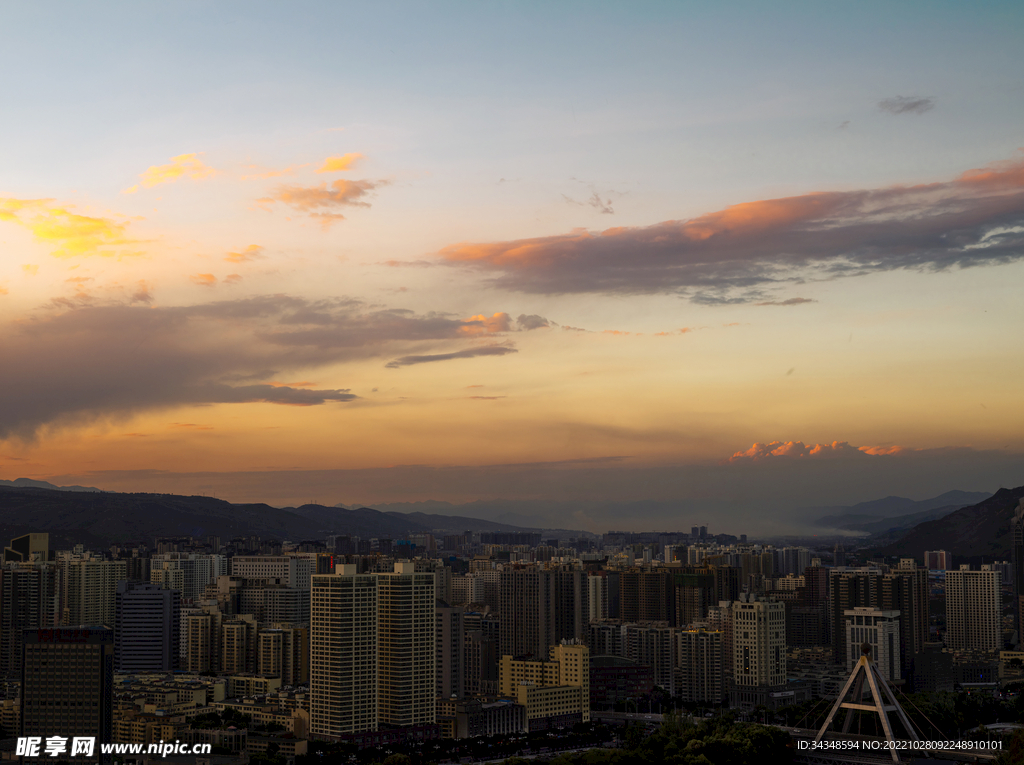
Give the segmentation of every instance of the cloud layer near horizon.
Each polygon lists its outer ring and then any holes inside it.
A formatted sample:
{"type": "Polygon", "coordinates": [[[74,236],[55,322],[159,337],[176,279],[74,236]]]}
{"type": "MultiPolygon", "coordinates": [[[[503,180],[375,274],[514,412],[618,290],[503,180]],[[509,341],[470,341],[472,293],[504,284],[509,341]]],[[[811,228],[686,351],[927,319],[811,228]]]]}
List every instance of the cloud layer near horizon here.
{"type": "MultiPolygon", "coordinates": [[[[119,304],[75,307],[8,324],[0,335],[0,357],[19,361],[0,366],[0,439],[12,437],[30,438],[45,425],[81,423],[104,417],[123,417],[140,411],[184,405],[255,402],[302,405],[349,401],[357,397],[347,389],[317,389],[304,384],[271,384],[273,376],[414,349],[432,349],[442,344],[465,343],[467,330],[488,332],[478,319],[463,320],[440,314],[417,314],[410,310],[373,307],[354,299],[311,300],[283,295],[264,296],[178,307],[149,307],[119,304]]],[[[462,349],[436,356],[408,356],[393,365],[515,352],[510,347],[462,349]]]]}
{"type": "Polygon", "coordinates": [[[441,262],[490,275],[493,286],[522,292],[545,294],[588,293],[625,294],[676,293],[705,304],[763,301],[771,285],[903,269],[941,269],[1006,263],[1024,258],[1024,161],[1008,161],[969,171],[948,182],[855,191],[823,192],[739,204],[689,220],[675,220],[644,227],[617,227],[598,232],[579,230],[568,234],[491,243],[460,243],[441,249],[441,262]]]}

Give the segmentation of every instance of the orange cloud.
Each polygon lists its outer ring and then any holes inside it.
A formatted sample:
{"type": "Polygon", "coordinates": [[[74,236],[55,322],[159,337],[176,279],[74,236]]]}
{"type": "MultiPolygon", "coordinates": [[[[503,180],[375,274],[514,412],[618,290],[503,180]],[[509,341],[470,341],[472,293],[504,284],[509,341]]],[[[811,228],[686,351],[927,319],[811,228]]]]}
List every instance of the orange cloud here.
{"type": "Polygon", "coordinates": [[[127,223],[120,223],[107,218],[80,215],[65,207],[54,204],[53,200],[43,199],[24,200],[13,198],[0,198],[0,220],[18,224],[31,231],[38,241],[56,246],[51,252],[54,257],[63,258],[92,255],[113,256],[128,256],[142,253],[123,249],[127,245],[139,243],[126,236],[127,223]]]}
{"type": "Polygon", "coordinates": [[[224,260],[229,262],[238,263],[242,263],[247,262],[265,257],[263,254],[264,247],[253,244],[248,246],[238,252],[230,252],[225,256],[224,260]]]}
{"type": "Polygon", "coordinates": [[[32,276],[37,275],[39,266],[35,264],[22,264],[22,269],[27,275],[32,276]]]}
{"type": "Polygon", "coordinates": [[[315,171],[319,173],[341,172],[351,169],[359,160],[363,159],[363,155],[359,153],[348,153],[338,156],[328,157],[320,168],[315,171]]]}
{"type": "Polygon", "coordinates": [[[822,444],[806,445],[800,441],[775,441],[767,443],[755,443],[746,451],[734,453],[728,461],[733,462],[747,460],[757,461],[774,457],[806,458],[834,456],[861,452],[856,447],[852,447],[846,442],[835,441],[830,444],[822,444]]]}
{"type": "Polygon", "coordinates": [[[512,320],[509,314],[503,312],[499,312],[490,317],[481,314],[463,320],[464,326],[460,327],[460,332],[467,335],[488,334],[510,331],[512,320]]]}
{"type": "Polygon", "coordinates": [[[863,453],[871,455],[893,455],[903,453],[911,450],[905,447],[899,446],[891,446],[887,447],[877,446],[863,446],[858,448],[863,453]]]}
{"type": "Polygon", "coordinates": [[[372,206],[364,198],[377,188],[388,183],[384,181],[355,180],[337,180],[329,184],[325,183],[313,187],[291,186],[280,186],[273,196],[258,199],[257,204],[266,205],[280,202],[320,220],[325,229],[335,222],[344,219],[344,215],[334,210],[345,206],[367,207],[372,206]]]}
{"type": "Polygon", "coordinates": [[[235,284],[240,283],[243,279],[242,275],[236,274],[230,274],[225,276],[223,280],[224,284],[235,284]]]}
{"type": "Polygon", "coordinates": [[[192,423],[171,423],[171,427],[183,429],[198,430],[212,430],[214,427],[207,425],[203,425],[192,423]]]}
{"type": "Polygon", "coordinates": [[[204,273],[190,275],[190,280],[197,285],[208,287],[213,287],[216,285],[217,281],[216,277],[212,274],[204,273]]]}
{"type": "Polygon", "coordinates": [[[273,387],[298,388],[311,388],[316,387],[317,383],[308,381],[302,381],[300,382],[269,382],[268,384],[273,387]]]}
{"type": "Polygon", "coordinates": [[[915,451],[901,446],[869,446],[855,447],[846,442],[835,441],[830,444],[805,444],[800,441],[774,441],[767,443],[755,443],[748,450],[734,453],[728,462],[757,461],[773,458],[826,458],[847,457],[860,455],[881,456],[888,456],[915,451]]]}
{"type": "Polygon", "coordinates": [[[900,269],[931,270],[1012,262],[1024,258],[1020,240],[1024,210],[1024,160],[1014,160],[968,171],[947,182],[834,192],[815,192],[793,197],[744,202],[686,220],[670,220],[646,226],[609,228],[601,231],[576,229],[564,234],[489,243],[461,242],[440,249],[438,262],[460,265],[494,275],[491,283],[501,288],[539,294],[596,293],[632,294],[677,293],[704,304],[755,303],[762,305],[798,305],[811,299],[771,300],[762,290],[786,281],[797,282],[811,277],[827,279],[900,269]]]}
{"type": "Polygon", "coordinates": [[[140,175],[141,180],[139,184],[126,189],[121,193],[134,193],[138,191],[140,185],[145,188],[150,188],[157,185],[174,182],[183,177],[196,180],[208,177],[214,174],[215,170],[204,164],[198,157],[198,153],[190,153],[172,157],[170,163],[163,165],[151,166],[140,175]]]}

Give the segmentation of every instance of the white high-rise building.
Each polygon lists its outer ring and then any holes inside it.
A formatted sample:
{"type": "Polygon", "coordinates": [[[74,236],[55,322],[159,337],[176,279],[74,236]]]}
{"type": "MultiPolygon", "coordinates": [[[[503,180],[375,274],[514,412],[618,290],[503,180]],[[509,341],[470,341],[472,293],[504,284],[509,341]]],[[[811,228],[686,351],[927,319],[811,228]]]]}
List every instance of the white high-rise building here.
{"type": "Polygon", "coordinates": [[[852,671],[862,655],[862,646],[866,641],[871,647],[873,660],[880,673],[890,681],[898,680],[901,676],[900,647],[900,610],[885,610],[869,607],[857,607],[844,611],[847,651],[846,668],[852,671]]]}
{"type": "Polygon", "coordinates": [[[408,727],[436,722],[436,639],[435,576],[433,572],[416,572],[413,561],[396,562],[394,573],[358,574],[356,565],[338,565],[335,573],[312,576],[312,612],[310,630],[310,694],[311,734],[328,740],[343,734],[377,730],[378,725],[408,727]]]}
{"type": "Polygon", "coordinates": [[[378,597],[378,713],[380,723],[401,727],[436,723],[436,615],[435,578],[433,573],[417,572],[412,561],[395,562],[393,574],[376,574],[378,597]]]}
{"type": "Polygon", "coordinates": [[[759,600],[749,596],[741,596],[740,600],[732,602],[733,632],[733,677],[735,706],[747,703],[758,703],[764,689],[783,686],[786,682],[786,628],[784,603],[759,600]]]}
{"type": "Polygon", "coordinates": [[[1001,626],[1001,574],[990,565],[982,565],[980,570],[972,570],[968,564],[961,564],[958,571],[947,571],[945,576],[946,590],[946,647],[952,650],[997,650],[1002,647],[1001,626]]]}
{"type": "Polygon", "coordinates": [[[337,565],[335,574],[313,575],[312,581],[310,644],[310,732],[312,736],[329,740],[343,734],[377,730],[378,721],[378,682],[377,577],[371,574],[357,574],[357,565],[337,565]]]}

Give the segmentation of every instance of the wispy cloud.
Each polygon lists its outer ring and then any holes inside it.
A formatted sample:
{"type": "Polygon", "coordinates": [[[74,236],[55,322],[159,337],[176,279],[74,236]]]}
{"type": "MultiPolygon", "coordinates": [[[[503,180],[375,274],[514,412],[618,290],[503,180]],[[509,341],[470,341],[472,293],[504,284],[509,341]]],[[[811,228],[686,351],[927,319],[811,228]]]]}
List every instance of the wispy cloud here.
{"type": "Polygon", "coordinates": [[[387,185],[388,181],[354,180],[349,181],[339,179],[329,184],[323,183],[316,186],[306,186],[288,185],[278,187],[272,195],[257,200],[258,204],[267,205],[282,203],[319,220],[325,228],[345,217],[339,210],[348,207],[359,207],[370,208],[370,203],[365,199],[377,188],[387,185]]]}
{"type": "Polygon", "coordinates": [[[247,262],[265,257],[263,254],[264,248],[259,245],[252,244],[237,252],[229,252],[224,258],[225,261],[236,263],[242,263],[247,262]]]}
{"type": "Polygon", "coordinates": [[[334,156],[326,158],[320,168],[315,171],[318,173],[329,173],[346,171],[353,168],[359,161],[363,159],[363,155],[359,153],[348,153],[338,156],[334,156]]]}
{"type": "Polygon", "coordinates": [[[688,220],[672,220],[644,227],[616,227],[597,232],[578,230],[565,234],[501,242],[453,244],[441,250],[439,262],[489,275],[492,286],[524,292],[546,294],[584,293],[629,294],[675,293],[702,304],[772,302],[766,291],[770,286],[810,279],[827,279],[900,269],[934,270],[1005,263],[1024,258],[1024,162],[1014,160],[971,171],[947,182],[856,191],[810,193],[798,196],[741,203],[688,220]]]}
{"type": "Polygon", "coordinates": [[[207,273],[201,273],[199,274],[194,274],[190,276],[190,280],[196,285],[208,287],[214,287],[217,283],[217,279],[213,274],[207,273]]]}
{"type": "Polygon", "coordinates": [[[202,162],[198,153],[191,153],[174,156],[168,164],[151,166],[140,175],[140,183],[124,190],[124,193],[136,193],[140,187],[148,188],[167,183],[175,182],[182,178],[198,180],[214,175],[216,171],[202,162]]]}
{"type": "Polygon", "coordinates": [[[109,218],[84,215],[75,212],[68,207],[57,204],[51,199],[34,199],[0,198],[0,222],[4,221],[14,223],[30,230],[38,241],[55,247],[51,252],[54,257],[65,258],[94,255],[123,257],[141,253],[128,247],[141,243],[127,236],[128,223],[109,218]]]}
{"type": "Polygon", "coordinates": [[[414,355],[404,356],[389,362],[384,366],[387,368],[396,368],[427,363],[488,356],[501,356],[517,352],[516,348],[505,346],[496,346],[492,345],[462,350],[457,352],[423,355],[414,355]]]}
{"type": "Polygon", "coordinates": [[[934,108],[935,104],[934,99],[929,97],[907,96],[895,96],[895,97],[883,99],[878,104],[879,109],[886,112],[897,115],[904,114],[922,114],[934,108]]]}
{"type": "Polygon", "coordinates": [[[799,297],[795,297],[780,301],[765,301],[754,303],[755,306],[790,306],[816,302],[818,302],[813,299],[799,297]]]}

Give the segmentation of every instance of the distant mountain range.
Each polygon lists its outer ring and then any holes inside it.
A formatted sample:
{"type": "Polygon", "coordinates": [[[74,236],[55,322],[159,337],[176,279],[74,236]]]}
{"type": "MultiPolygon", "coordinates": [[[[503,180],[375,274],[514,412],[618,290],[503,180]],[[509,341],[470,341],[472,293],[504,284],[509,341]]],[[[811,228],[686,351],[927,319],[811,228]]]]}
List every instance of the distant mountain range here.
{"type": "Polygon", "coordinates": [[[817,526],[846,530],[874,533],[894,528],[910,528],[918,523],[940,517],[962,507],[979,502],[992,495],[986,492],[950,491],[933,498],[916,501],[906,498],[893,496],[861,503],[847,507],[831,508],[832,513],[818,518],[815,522],[817,526]]]}
{"type": "Polygon", "coordinates": [[[157,536],[218,535],[225,541],[233,537],[251,535],[293,541],[322,538],[329,533],[348,534],[363,537],[401,538],[413,533],[430,533],[436,530],[465,531],[521,531],[536,530],[460,516],[436,516],[424,513],[405,514],[365,508],[346,509],[310,504],[294,508],[278,508],[265,504],[235,504],[209,497],[160,494],[106,492],[81,488],[39,486],[25,483],[5,482],[0,485],[0,542],[5,544],[12,537],[35,531],[50,532],[53,546],[68,547],[79,542],[94,547],[104,547],[119,541],[143,541],[149,543],[157,536]]]}
{"type": "Polygon", "coordinates": [[[35,488],[55,490],[60,491],[83,492],[100,492],[103,490],[93,487],[85,487],[76,485],[70,486],[58,486],[46,481],[42,481],[26,478],[19,478],[12,480],[0,480],[0,486],[7,486],[23,488],[35,488]]]}
{"type": "Polygon", "coordinates": [[[925,550],[946,550],[953,554],[955,565],[959,562],[990,562],[994,560],[1009,560],[1011,555],[1011,533],[1010,524],[1019,501],[1024,495],[1024,486],[1011,489],[1001,489],[993,495],[973,505],[961,508],[939,519],[920,523],[897,540],[873,551],[882,555],[912,555],[919,558],[925,550]]]}

